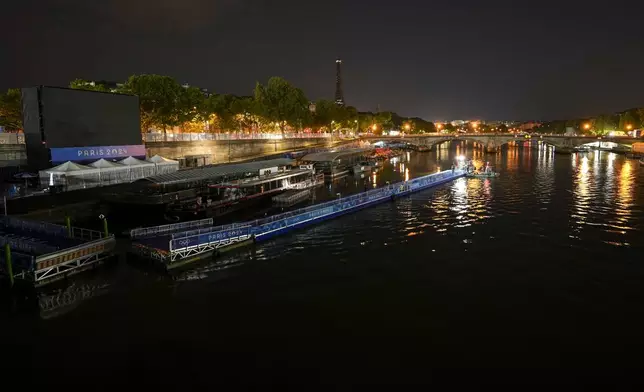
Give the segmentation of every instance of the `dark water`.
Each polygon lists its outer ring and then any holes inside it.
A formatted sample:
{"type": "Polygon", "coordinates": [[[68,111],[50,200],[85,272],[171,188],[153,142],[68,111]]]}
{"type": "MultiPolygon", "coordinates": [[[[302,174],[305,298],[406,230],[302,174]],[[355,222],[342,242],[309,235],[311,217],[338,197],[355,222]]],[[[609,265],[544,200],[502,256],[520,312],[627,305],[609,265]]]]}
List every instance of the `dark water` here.
{"type": "Polygon", "coordinates": [[[170,277],[121,262],[73,280],[72,286],[55,296],[41,297],[41,311],[23,311],[11,316],[8,325],[15,327],[11,347],[23,349],[14,359],[21,369],[37,368],[35,381],[93,382],[99,384],[131,380],[159,386],[186,385],[304,383],[308,385],[362,383],[537,383],[558,381],[580,383],[638,381],[644,338],[644,169],[635,161],[607,152],[555,156],[551,150],[512,146],[500,154],[490,155],[460,143],[428,153],[411,153],[386,163],[376,174],[363,179],[349,177],[318,191],[318,198],[359,191],[368,186],[425,174],[449,167],[457,155],[489,160],[502,175],[495,179],[464,179],[262,243],[236,254],[170,277]]]}

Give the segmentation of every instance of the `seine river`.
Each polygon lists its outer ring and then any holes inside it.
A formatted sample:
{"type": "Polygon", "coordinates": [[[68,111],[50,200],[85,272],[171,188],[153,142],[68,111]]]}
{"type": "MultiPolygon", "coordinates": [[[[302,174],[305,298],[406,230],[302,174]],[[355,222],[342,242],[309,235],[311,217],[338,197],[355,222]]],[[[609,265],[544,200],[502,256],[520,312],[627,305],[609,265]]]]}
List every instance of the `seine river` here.
{"type": "Polygon", "coordinates": [[[35,366],[34,378],[70,382],[89,379],[98,384],[129,380],[155,385],[225,384],[236,385],[304,382],[309,385],[360,382],[424,383],[438,379],[463,383],[469,374],[454,369],[477,368],[470,381],[538,381],[561,376],[568,382],[615,381],[624,376],[623,367],[641,367],[644,338],[644,171],[636,161],[605,151],[556,156],[548,147],[511,146],[497,154],[483,154],[481,150],[465,143],[448,145],[428,153],[409,153],[385,163],[375,174],[338,180],[335,185],[318,189],[318,200],[449,168],[457,156],[489,161],[502,176],[494,179],[462,179],[280,237],[173,276],[165,276],[123,261],[76,278],[67,289],[40,298],[41,310],[15,312],[9,318],[22,331],[9,340],[19,351],[12,363],[35,366]]]}

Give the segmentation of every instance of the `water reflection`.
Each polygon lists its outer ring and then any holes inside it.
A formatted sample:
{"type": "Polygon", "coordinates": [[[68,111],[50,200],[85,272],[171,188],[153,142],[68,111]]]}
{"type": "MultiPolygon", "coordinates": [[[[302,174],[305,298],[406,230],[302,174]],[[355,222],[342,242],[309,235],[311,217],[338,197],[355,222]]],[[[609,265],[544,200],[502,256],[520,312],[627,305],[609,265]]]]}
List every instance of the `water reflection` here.
{"type": "Polygon", "coordinates": [[[598,238],[604,243],[616,246],[630,245],[631,241],[628,237],[630,232],[639,230],[637,226],[641,223],[641,218],[633,219],[633,214],[642,212],[633,208],[637,187],[636,176],[633,172],[633,161],[623,158],[612,152],[595,151],[591,153],[575,154],[572,158],[572,168],[575,173],[573,185],[573,202],[571,214],[572,230],[571,237],[578,240],[583,239],[583,233],[588,232],[588,238],[598,238]]]}
{"type": "Polygon", "coordinates": [[[41,318],[45,319],[49,319],[61,316],[73,310],[84,302],[94,297],[106,294],[109,290],[110,284],[99,279],[95,281],[91,280],[85,281],[81,278],[79,278],[66,287],[49,289],[40,293],[38,297],[38,304],[41,318]]]}
{"type": "Polygon", "coordinates": [[[447,143],[436,147],[431,153],[408,152],[397,158],[386,161],[366,179],[370,184],[351,178],[335,182],[326,190],[328,195],[347,194],[363,190],[364,185],[379,186],[424,175],[451,166],[456,156],[463,155],[481,165],[488,161],[502,174],[495,179],[462,178],[438,188],[422,192],[295,232],[255,246],[252,254],[244,254],[222,264],[216,263],[184,276],[180,280],[199,280],[216,272],[220,276],[223,270],[230,271],[230,267],[244,265],[245,260],[284,260],[291,256],[312,258],[317,253],[327,253],[347,262],[355,261],[350,254],[357,249],[366,257],[377,257],[381,248],[419,243],[431,245],[431,250],[440,251],[441,243],[434,235],[446,236],[445,243],[457,237],[459,246],[475,246],[481,243],[473,233],[486,232],[486,242],[493,238],[527,249],[538,241],[547,251],[547,244],[554,243],[557,250],[572,248],[595,248],[599,246],[632,246],[640,232],[643,219],[639,201],[642,196],[642,173],[637,164],[613,153],[578,153],[570,155],[554,154],[554,148],[544,143],[511,143],[495,154],[486,153],[478,146],[458,141],[451,146],[447,143]]]}

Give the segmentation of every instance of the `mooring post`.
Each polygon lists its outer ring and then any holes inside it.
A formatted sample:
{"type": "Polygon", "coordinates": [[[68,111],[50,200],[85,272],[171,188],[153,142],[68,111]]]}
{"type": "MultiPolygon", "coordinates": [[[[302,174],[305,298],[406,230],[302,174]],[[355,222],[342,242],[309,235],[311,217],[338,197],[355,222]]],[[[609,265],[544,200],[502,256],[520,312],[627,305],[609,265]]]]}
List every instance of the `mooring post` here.
{"type": "Polygon", "coordinates": [[[66,216],[65,218],[65,222],[67,227],[68,235],[69,238],[72,238],[73,236],[71,225],[71,220],[70,216],[66,216]]]}
{"type": "Polygon", "coordinates": [[[107,219],[105,218],[103,218],[103,222],[104,236],[107,237],[109,236],[108,225],[107,219]]]}
{"type": "Polygon", "coordinates": [[[13,287],[14,283],[14,278],[12,264],[11,255],[11,251],[9,243],[5,243],[5,257],[7,266],[7,270],[9,277],[10,282],[10,286],[13,287]]]}

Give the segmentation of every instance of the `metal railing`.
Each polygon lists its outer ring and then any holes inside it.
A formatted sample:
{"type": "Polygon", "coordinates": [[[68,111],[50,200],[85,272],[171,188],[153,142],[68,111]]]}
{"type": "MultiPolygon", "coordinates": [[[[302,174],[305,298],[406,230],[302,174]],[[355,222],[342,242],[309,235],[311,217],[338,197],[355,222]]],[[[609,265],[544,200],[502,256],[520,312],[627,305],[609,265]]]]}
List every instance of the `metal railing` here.
{"type": "Polygon", "coordinates": [[[0,133],[0,145],[19,144],[23,144],[25,143],[24,134],[6,133],[0,133]]]}
{"type": "Polygon", "coordinates": [[[7,235],[2,235],[0,238],[0,246],[4,246],[9,243],[10,248],[16,250],[28,253],[33,255],[37,255],[46,254],[57,251],[59,249],[57,247],[40,242],[36,239],[30,238],[26,238],[21,236],[7,235]]]}
{"type": "Polygon", "coordinates": [[[198,228],[199,227],[210,226],[214,223],[212,218],[198,220],[157,226],[140,228],[130,230],[130,237],[133,239],[138,238],[142,238],[161,235],[182,230],[198,228]]]}
{"type": "Polygon", "coordinates": [[[46,234],[56,236],[68,236],[68,231],[67,227],[60,225],[42,222],[24,220],[15,217],[7,216],[2,216],[0,219],[0,225],[18,230],[46,234]]]}
{"type": "MultiPolygon", "coordinates": [[[[58,237],[70,238],[70,230],[65,226],[50,223],[25,220],[10,216],[0,216],[0,225],[20,231],[38,233],[58,237]]],[[[72,226],[71,229],[71,238],[86,240],[90,241],[91,240],[99,239],[104,237],[104,233],[99,231],[72,226]]]]}
{"type": "Polygon", "coordinates": [[[76,227],[72,226],[71,229],[72,238],[85,240],[90,241],[100,239],[104,237],[104,233],[100,231],[93,230],[76,227]]]}
{"type": "Polygon", "coordinates": [[[231,224],[217,226],[193,230],[177,233],[172,234],[171,237],[173,239],[183,238],[197,235],[209,233],[229,230],[236,229],[242,227],[246,227],[249,225],[246,223],[235,223],[231,224]]]}
{"type": "Polygon", "coordinates": [[[170,133],[166,134],[160,133],[146,133],[143,138],[147,142],[197,141],[220,140],[269,140],[292,139],[321,138],[330,138],[333,136],[329,133],[249,133],[185,133],[178,134],[170,133]]]}
{"type": "MultiPolygon", "coordinates": [[[[36,257],[32,255],[15,251],[11,252],[12,267],[14,275],[15,276],[23,272],[28,272],[33,271],[35,265],[35,261],[36,257]]],[[[0,271],[6,274],[8,272],[4,252],[1,252],[4,254],[0,254],[0,271]]]]}
{"type": "Polygon", "coordinates": [[[114,235],[110,235],[107,237],[95,240],[72,247],[58,250],[36,257],[36,263],[41,265],[44,264],[48,267],[81,258],[91,255],[110,251],[114,247],[115,243],[114,235]],[[51,260],[51,262],[46,262],[51,260]]]}

